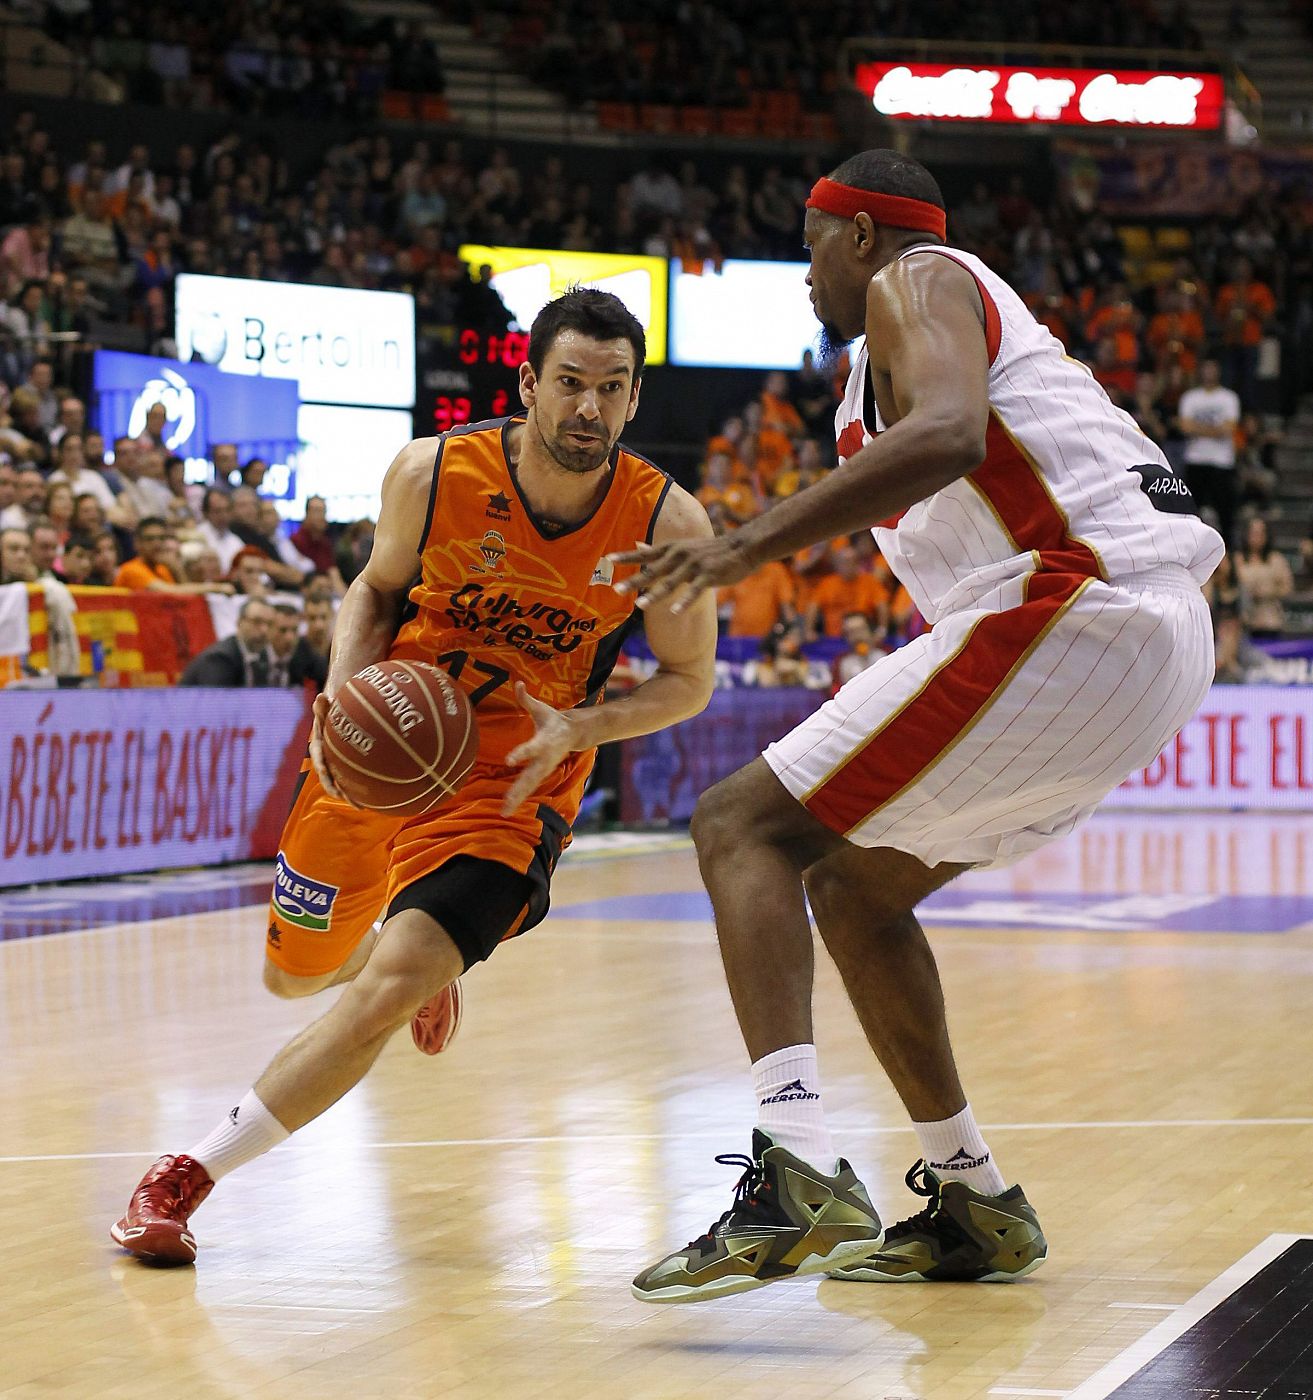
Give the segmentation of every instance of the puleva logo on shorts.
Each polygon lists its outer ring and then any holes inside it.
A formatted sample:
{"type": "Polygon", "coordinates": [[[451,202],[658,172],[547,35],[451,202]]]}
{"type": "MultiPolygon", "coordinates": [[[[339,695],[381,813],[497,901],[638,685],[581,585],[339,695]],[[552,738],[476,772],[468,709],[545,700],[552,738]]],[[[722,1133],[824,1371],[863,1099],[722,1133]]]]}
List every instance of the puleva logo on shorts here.
{"type": "Polygon", "coordinates": [[[280,917],[292,925],[312,931],[325,931],[330,928],[333,904],[339,891],[337,886],[312,880],[291,867],[280,850],[276,859],[273,890],[273,904],[280,917]]]}

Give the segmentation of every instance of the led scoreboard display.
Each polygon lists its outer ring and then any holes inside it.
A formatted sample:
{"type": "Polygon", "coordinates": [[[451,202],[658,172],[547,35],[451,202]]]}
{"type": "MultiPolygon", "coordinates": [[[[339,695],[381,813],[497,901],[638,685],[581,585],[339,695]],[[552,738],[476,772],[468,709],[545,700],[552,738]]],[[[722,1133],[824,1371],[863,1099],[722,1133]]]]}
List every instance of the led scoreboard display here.
{"type": "Polygon", "coordinates": [[[416,403],[416,432],[420,435],[439,434],[468,423],[506,416],[520,410],[519,369],[527,358],[529,334],[512,330],[491,332],[467,327],[457,327],[450,340],[421,360],[421,390],[416,403]]]}

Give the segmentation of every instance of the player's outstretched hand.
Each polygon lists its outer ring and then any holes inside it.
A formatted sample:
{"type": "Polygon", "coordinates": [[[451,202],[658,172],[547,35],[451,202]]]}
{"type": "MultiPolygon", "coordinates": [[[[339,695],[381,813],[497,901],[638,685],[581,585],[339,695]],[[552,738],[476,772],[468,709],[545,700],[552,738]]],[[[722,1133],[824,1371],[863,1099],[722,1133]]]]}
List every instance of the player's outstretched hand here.
{"type": "Polygon", "coordinates": [[[748,576],[756,566],[730,536],[679,541],[659,546],[638,543],[633,551],[608,556],[612,563],[640,565],[638,573],[615,583],[615,590],[620,593],[638,592],[638,607],[645,609],[656,603],[667,602],[672,612],[681,614],[706,589],[731,585],[748,576]]]}
{"type": "Polygon", "coordinates": [[[354,805],[339,790],[327,765],[323,744],[323,728],[332,704],[327,696],[321,693],[314,699],[312,726],[309,745],[311,763],[326,794],[332,799],[354,805]]]}
{"type": "Polygon", "coordinates": [[[536,731],[533,737],[515,748],[506,756],[507,765],[524,769],[509,790],[502,806],[502,815],[508,817],[533,794],[547,776],[572,752],[582,746],[570,715],[555,709],[531,696],[522,682],[517,682],[515,688],[516,698],[533,719],[536,731]]]}

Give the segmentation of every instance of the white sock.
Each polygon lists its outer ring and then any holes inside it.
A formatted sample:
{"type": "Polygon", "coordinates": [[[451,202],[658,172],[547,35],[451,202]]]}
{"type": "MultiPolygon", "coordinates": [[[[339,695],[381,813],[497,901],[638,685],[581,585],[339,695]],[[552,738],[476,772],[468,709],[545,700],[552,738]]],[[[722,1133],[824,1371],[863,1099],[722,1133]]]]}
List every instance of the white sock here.
{"type": "Polygon", "coordinates": [[[927,1165],[942,1179],[961,1181],[973,1190],[986,1195],[1000,1195],[1006,1190],[1006,1183],[994,1162],[968,1104],[961,1112],[947,1119],[928,1123],[915,1123],[914,1127],[927,1165]]]}
{"type": "Polygon", "coordinates": [[[815,1045],[804,1044],[787,1047],[762,1058],[752,1064],[753,1084],[758,1106],[758,1125],[776,1144],[830,1175],[837,1169],[837,1155],[824,1117],[815,1045]]]}
{"type": "Polygon", "coordinates": [[[202,1165],[216,1183],[221,1177],[270,1150],[290,1136],[288,1131],[273,1117],[252,1088],[235,1108],[227,1114],[218,1127],[186,1154],[202,1165]]]}

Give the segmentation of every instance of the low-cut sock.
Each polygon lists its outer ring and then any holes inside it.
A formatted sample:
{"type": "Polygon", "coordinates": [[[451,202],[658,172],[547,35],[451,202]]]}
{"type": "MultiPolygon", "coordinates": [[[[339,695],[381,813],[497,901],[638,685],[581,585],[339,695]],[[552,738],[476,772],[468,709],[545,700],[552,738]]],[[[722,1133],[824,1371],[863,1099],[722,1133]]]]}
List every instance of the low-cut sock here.
{"type": "Polygon", "coordinates": [[[824,1115],[815,1045],[803,1044],[783,1048],[752,1063],[753,1084],[758,1107],[758,1126],[778,1145],[825,1173],[832,1175],[837,1169],[837,1156],[824,1115]]]}
{"type": "Polygon", "coordinates": [[[232,1171],[275,1147],[290,1136],[289,1131],[271,1114],[252,1088],[212,1132],[186,1154],[201,1165],[215,1183],[232,1171]]]}
{"type": "Polygon", "coordinates": [[[1006,1184],[975,1121],[971,1107],[968,1103],[959,1113],[947,1119],[926,1123],[915,1123],[914,1127],[927,1165],[944,1181],[960,1181],[978,1193],[993,1196],[1001,1194],[1006,1190],[1006,1184]]]}

